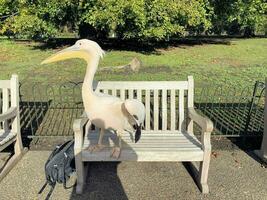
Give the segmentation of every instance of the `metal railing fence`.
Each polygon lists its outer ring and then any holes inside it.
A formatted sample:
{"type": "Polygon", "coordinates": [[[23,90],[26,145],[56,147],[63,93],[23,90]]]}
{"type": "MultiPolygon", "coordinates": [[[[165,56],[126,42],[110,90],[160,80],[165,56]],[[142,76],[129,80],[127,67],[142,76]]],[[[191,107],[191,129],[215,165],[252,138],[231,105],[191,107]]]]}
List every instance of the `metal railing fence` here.
{"type": "MultiPolygon", "coordinates": [[[[22,135],[25,137],[50,137],[73,136],[72,126],[74,119],[79,117],[83,112],[83,105],[81,95],[81,82],[69,82],[61,84],[50,84],[27,82],[20,83],[20,110],[22,135]]],[[[200,88],[195,88],[195,107],[200,113],[210,118],[214,123],[215,128],[212,134],[222,136],[257,136],[263,134],[264,120],[264,90],[265,84],[261,82],[257,81],[255,85],[250,88],[246,88],[229,86],[204,86],[200,88]]],[[[200,131],[196,125],[195,132],[197,133],[200,131]]]]}

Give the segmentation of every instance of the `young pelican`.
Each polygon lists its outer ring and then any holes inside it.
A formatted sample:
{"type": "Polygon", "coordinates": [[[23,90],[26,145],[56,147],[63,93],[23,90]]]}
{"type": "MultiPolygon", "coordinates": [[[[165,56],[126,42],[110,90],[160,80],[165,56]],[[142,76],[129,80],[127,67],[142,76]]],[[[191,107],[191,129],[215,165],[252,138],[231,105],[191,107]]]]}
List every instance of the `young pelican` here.
{"type": "Polygon", "coordinates": [[[87,63],[87,68],[82,88],[82,96],[86,114],[93,124],[100,129],[98,144],[90,147],[89,151],[98,151],[104,148],[102,141],[104,133],[106,129],[111,129],[115,131],[119,139],[118,146],[113,146],[110,157],[119,158],[121,150],[121,136],[125,130],[131,132],[136,128],[135,137],[135,143],[141,138],[141,126],[145,117],[145,108],[141,101],[130,99],[123,101],[119,98],[101,93],[94,92],[92,86],[94,76],[98,67],[99,60],[104,56],[104,52],[96,42],[85,39],[77,41],[74,45],[59,52],[43,61],[41,64],[44,64],[59,61],[74,58],[84,59],[87,63]]]}

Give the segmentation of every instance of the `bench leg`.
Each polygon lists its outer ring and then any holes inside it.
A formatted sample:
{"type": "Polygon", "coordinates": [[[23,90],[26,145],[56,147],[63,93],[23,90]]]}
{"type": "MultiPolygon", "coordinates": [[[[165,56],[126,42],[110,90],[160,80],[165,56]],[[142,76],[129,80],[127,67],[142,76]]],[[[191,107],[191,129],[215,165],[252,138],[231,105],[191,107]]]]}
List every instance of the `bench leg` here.
{"type": "Polygon", "coordinates": [[[211,149],[210,139],[211,131],[207,132],[202,132],[201,138],[201,142],[203,145],[203,153],[204,151],[203,157],[203,161],[200,162],[199,173],[199,177],[198,175],[197,180],[200,190],[205,194],[209,193],[209,190],[207,182],[208,176],[209,167],[210,163],[211,149]]]}
{"type": "Polygon", "coordinates": [[[9,160],[8,160],[6,164],[2,170],[0,174],[0,180],[1,182],[4,178],[12,169],[18,162],[22,157],[28,150],[29,149],[25,148],[19,153],[16,152],[9,160]]]}
{"type": "Polygon", "coordinates": [[[81,154],[75,156],[75,161],[76,169],[77,179],[76,192],[77,194],[81,194],[83,193],[83,189],[85,182],[86,177],[86,173],[87,169],[86,170],[85,164],[82,160],[82,158],[81,154]]]}
{"type": "Polygon", "coordinates": [[[197,185],[203,194],[205,194],[209,193],[209,188],[207,182],[210,159],[211,158],[207,157],[204,159],[205,160],[200,162],[199,171],[197,168],[195,163],[194,162],[190,162],[190,168],[194,179],[197,185]]]}
{"type": "Polygon", "coordinates": [[[210,161],[210,157],[208,157],[202,162],[200,162],[199,175],[199,185],[202,192],[202,193],[206,194],[209,193],[209,190],[207,182],[208,177],[208,173],[210,161]]]}

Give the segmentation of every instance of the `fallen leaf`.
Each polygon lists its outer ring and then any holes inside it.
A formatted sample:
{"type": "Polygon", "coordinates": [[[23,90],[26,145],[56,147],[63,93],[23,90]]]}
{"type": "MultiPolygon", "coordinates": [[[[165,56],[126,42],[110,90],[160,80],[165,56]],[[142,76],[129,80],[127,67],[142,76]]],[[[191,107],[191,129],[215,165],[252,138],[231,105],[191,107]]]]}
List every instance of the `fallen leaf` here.
{"type": "Polygon", "coordinates": [[[240,162],[236,159],[233,160],[237,163],[238,163],[240,162]]]}
{"type": "Polygon", "coordinates": [[[218,157],[218,153],[214,151],[213,150],[212,155],[215,159],[216,158],[218,157]]]}

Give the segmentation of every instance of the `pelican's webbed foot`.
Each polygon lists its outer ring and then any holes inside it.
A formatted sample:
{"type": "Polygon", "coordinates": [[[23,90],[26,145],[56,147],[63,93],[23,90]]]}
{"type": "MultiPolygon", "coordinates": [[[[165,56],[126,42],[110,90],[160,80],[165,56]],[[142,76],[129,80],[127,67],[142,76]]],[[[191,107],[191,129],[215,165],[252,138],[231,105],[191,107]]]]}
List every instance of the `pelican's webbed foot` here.
{"type": "Polygon", "coordinates": [[[111,151],[110,157],[117,159],[120,157],[121,149],[120,147],[113,147],[111,151]]]}

